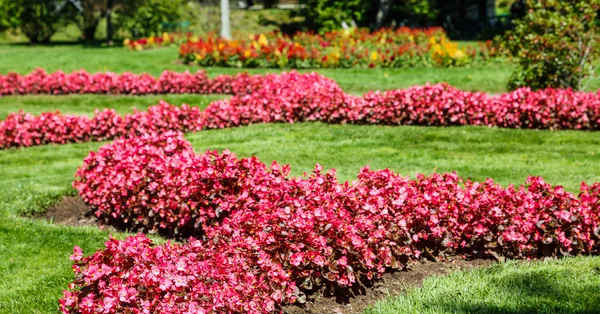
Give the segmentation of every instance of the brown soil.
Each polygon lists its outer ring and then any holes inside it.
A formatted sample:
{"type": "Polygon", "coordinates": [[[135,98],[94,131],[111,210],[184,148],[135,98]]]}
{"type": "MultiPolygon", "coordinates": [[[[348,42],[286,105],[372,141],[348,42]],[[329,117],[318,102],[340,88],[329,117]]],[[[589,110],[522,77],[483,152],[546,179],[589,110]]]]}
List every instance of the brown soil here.
{"type": "Polygon", "coordinates": [[[467,260],[456,258],[456,259],[443,262],[433,262],[415,263],[407,270],[384,274],[382,280],[374,282],[372,286],[364,289],[354,296],[346,297],[336,297],[313,295],[314,300],[307,302],[303,307],[295,305],[284,306],[284,312],[290,314],[312,314],[321,313],[344,314],[354,314],[363,313],[365,309],[386,298],[404,293],[409,289],[420,286],[426,277],[433,276],[445,275],[455,271],[466,270],[488,266],[495,262],[491,260],[478,259],[474,260],[467,260]]]}
{"type": "MultiPolygon", "coordinates": [[[[314,314],[318,313],[351,314],[363,313],[366,308],[385,298],[405,293],[408,289],[420,286],[426,277],[437,275],[444,275],[454,271],[467,270],[491,265],[495,261],[482,259],[466,260],[458,258],[442,262],[426,262],[412,264],[408,270],[385,273],[382,280],[374,282],[372,286],[354,291],[354,295],[336,296],[325,296],[325,291],[320,291],[308,296],[309,301],[302,306],[296,305],[283,306],[284,312],[290,314],[314,314]]],[[[61,202],[49,208],[42,218],[52,221],[53,223],[72,226],[95,226],[102,229],[107,228],[115,230],[112,227],[100,224],[91,210],[78,196],[67,196],[61,202]]]]}
{"type": "Polygon", "coordinates": [[[96,226],[103,227],[98,221],[89,207],[83,201],[79,196],[65,196],[62,201],[52,206],[43,214],[41,218],[51,221],[56,224],[72,226],[96,226]]]}

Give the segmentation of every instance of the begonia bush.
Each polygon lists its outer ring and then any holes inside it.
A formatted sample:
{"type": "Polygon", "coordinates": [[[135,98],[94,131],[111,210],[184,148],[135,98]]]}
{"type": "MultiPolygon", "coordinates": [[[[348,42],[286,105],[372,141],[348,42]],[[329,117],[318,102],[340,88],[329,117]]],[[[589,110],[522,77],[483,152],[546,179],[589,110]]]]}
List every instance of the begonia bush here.
{"type": "Polygon", "coordinates": [[[72,257],[77,278],[60,301],[63,313],[121,313],[203,313],[216,312],[239,313],[268,313],[276,310],[284,303],[305,302],[307,293],[323,286],[334,291],[364,284],[379,277],[387,270],[398,269],[422,258],[443,259],[449,255],[476,257],[540,258],[551,256],[599,254],[600,247],[600,182],[589,186],[583,183],[579,196],[551,186],[538,177],[530,177],[524,185],[502,187],[490,179],[480,183],[461,179],[454,173],[407,178],[388,170],[362,169],[353,183],[338,183],[333,170],[325,172],[318,164],[311,175],[298,178],[289,176],[289,167],[274,163],[268,167],[255,158],[238,159],[231,152],[195,154],[180,133],[167,133],[117,141],[88,156],[78,171],[75,186],[86,203],[90,204],[101,219],[140,230],[153,230],[195,236],[185,244],[154,245],[142,234],[123,241],[109,240],[104,249],[85,258],[77,247],[72,257]]]}
{"type": "MultiPolygon", "coordinates": [[[[203,111],[197,108],[184,105],[180,107],[161,102],[147,110],[119,116],[112,109],[97,110],[92,117],[65,115],[58,112],[49,112],[36,116],[22,112],[10,114],[6,119],[0,122],[0,148],[19,147],[55,143],[95,141],[174,131],[190,132],[199,130],[241,126],[256,123],[320,121],[332,123],[441,126],[460,125],[478,125],[513,128],[594,130],[600,129],[600,92],[577,92],[567,89],[547,89],[536,91],[525,88],[497,96],[490,96],[483,93],[462,91],[445,84],[427,85],[383,92],[370,92],[362,96],[346,95],[334,81],[316,73],[306,74],[291,72],[278,75],[252,76],[240,75],[229,81],[228,77],[216,78],[202,89],[236,94],[229,99],[214,101],[203,111]]],[[[174,79],[165,79],[157,89],[165,91],[193,90],[193,84],[178,80],[177,74],[167,73],[163,77],[174,75],[174,79]]]]}
{"type": "Polygon", "coordinates": [[[164,71],[159,77],[154,77],[148,74],[139,74],[128,73],[118,74],[110,72],[91,74],[83,70],[67,73],[61,71],[47,73],[42,69],[36,69],[31,74],[21,75],[13,72],[6,75],[0,75],[0,96],[13,95],[45,94],[50,95],[77,94],[124,94],[137,95],[160,94],[182,94],[186,93],[203,94],[236,94],[241,95],[249,93],[259,88],[263,81],[263,76],[257,75],[251,76],[246,73],[241,73],[233,76],[223,75],[210,79],[205,72],[200,70],[195,73],[183,72],[164,71]]]}

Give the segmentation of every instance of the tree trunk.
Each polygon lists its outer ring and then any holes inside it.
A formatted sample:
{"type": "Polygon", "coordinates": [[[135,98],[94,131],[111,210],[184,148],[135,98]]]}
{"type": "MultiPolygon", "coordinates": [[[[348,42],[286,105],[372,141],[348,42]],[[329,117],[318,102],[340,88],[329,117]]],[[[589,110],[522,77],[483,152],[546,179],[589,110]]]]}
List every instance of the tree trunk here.
{"type": "Polygon", "coordinates": [[[113,43],[113,32],[112,16],[113,0],[107,0],[106,15],[106,21],[107,31],[106,29],[107,43],[110,45],[114,44],[113,43]]]}
{"type": "Polygon", "coordinates": [[[229,8],[229,0],[221,0],[220,4],[221,6],[221,37],[227,39],[231,39],[230,19],[229,8]]]}
{"type": "Polygon", "coordinates": [[[279,1],[275,0],[263,0],[263,8],[265,9],[269,9],[274,8],[276,4],[279,1]]]}
{"type": "Polygon", "coordinates": [[[387,20],[387,18],[391,9],[392,4],[392,0],[379,0],[379,4],[375,22],[375,29],[378,29],[384,26],[384,24],[387,20]]]}
{"type": "Polygon", "coordinates": [[[86,40],[90,41],[95,39],[95,33],[97,28],[98,22],[99,21],[95,21],[90,25],[88,25],[84,26],[83,31],[83,39],[86,40]]]}

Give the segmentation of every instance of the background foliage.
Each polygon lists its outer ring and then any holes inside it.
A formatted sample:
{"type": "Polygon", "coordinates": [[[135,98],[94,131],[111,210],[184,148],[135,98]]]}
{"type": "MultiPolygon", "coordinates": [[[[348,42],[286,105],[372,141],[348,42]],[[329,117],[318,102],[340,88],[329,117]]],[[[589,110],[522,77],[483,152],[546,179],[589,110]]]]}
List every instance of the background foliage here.
{"type": "Polygon", "coordinates": [[[583,89],[598,65],[598,58],[600,54],[600,35],[598,22],[599,0],[548,0],[544,1],[529,1],[528,5],[530,9],[527,15],[522,19],[517,21],[515,30],[507,34],[505,42],[508,48],[517,60],[519,67],[513,74],[508,83],[510,89],[526,86],[536,89],[549,87],[583,89]]]}

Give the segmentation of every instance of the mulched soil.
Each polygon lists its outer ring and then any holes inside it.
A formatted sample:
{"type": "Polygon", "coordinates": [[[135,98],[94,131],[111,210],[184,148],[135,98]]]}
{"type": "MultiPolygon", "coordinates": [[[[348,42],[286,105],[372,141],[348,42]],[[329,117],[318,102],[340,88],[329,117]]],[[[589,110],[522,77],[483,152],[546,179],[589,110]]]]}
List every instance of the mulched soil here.
{"type": "Polygon", "coordinates": [[[289,305],[284,307],[284,312],[290,314],[311,314],[322,313],[345,314],[354,314],[363,313],[365,309],[384,299],[405,293],[412,288],[419,287],[426,277],[445,275],[455,271],[466,270],[489,266],[495,263],[495,261],[483,259],[467,260],[456,258],[456,259],[443,262],[430,262],[416,263],[410,266],[409,270],[398,271],[384,274],[382,280],[374,282],[372,286],[362,289],[357,294],[349,296],[339,296],[335,297],[327,296],[322,296],[323,292],[310,296],[314,299],[307,303],[302,307],[295,305],[289,305]]]}
{"type": "MultiPolygon", "coordinates": [[[[329,296],[326,291],[322,290],[308,296],[308,302],[303,305],[288,305],[283,308],[284,312],[290,314],[314,314],[318,313],[351,314],[363,313],[365,309],[379,301],[389,297],[406,293],[407,290],[420,286],[425,278],[432,276],[438,276],[447,274],[451,272],[489,266],[496,261],[483,259],[467,260],[456,257],[443,262],[425,262],[412,264],[407,270],[385,273],[382,280],[374,282],[371,286],[347,292],[343,295],[329,296]]],[[[78,196],[67,196],[61,202],[49,208],[41,218],[51,221],[56,224],[72,226],[95,226],[100,228],[115,230],[113,227],[100,224],[91,210],[78,196]]]]}
{"type": "Polygon", "coordinates": [[[62,201],[48,208],[47,210],[40,218],[50,221],[55,224],[80,227],[83,226],[91,226],[106,230],[116,231],[116,229],[111,226],[105,225],[98,220],[89,206],[85,204],[79,196],[65,196],[62,201]]]}

